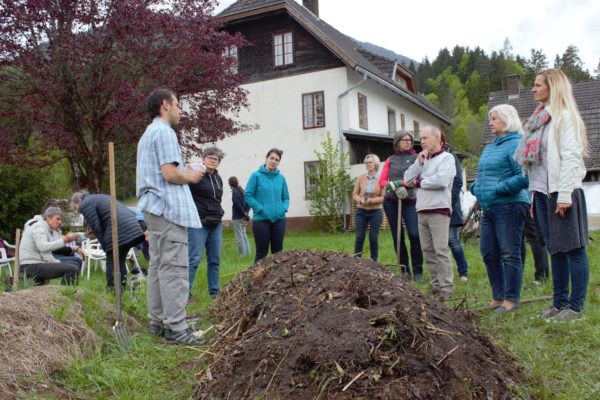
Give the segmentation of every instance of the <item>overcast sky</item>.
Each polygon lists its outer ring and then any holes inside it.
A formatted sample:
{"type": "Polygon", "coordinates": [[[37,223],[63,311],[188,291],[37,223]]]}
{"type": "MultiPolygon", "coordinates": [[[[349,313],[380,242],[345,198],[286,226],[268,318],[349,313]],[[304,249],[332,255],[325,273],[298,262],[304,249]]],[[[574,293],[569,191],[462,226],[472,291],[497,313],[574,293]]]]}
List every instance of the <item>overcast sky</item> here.
{"type": "MultiPolygon", "coordinates": [[[[447,47],[450,51],[456,45],[474,47],[479,46],[488,54],[503,47],[504,40],[508,38],[513,48],[513,53],[529,58],[531,48],[544,50],[551,68],[556,54],[562,55],[568,45],[573,44],[579,48],[579,54],[586,68],[591,72],[598,66],[600,55],[600,0],[511,0],[497,1],[465,0],[443,1],[421,0],[319,0],[319,17],[343,33],[361,41],[370,42],[421,62],[426,55],[432,61],[442,47],[447,47]]],[[[217,11],[235,2],[235,0],[221,0],[217,11]]]]}

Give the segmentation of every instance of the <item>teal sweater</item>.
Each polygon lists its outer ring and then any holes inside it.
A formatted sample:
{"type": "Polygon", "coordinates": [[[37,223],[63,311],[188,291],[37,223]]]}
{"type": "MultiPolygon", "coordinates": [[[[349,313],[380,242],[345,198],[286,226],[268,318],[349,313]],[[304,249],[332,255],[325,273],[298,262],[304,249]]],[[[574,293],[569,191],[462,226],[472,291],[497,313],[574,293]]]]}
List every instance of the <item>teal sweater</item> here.
{"type": "Polygon", "coordinates": [[[278,169],[272,172],[267,170],[264,165],[251,175],[245,189],[244,196],[247,204],[253,209],[253,221],[266,221],[275,222],[279,220],[284,219],[289,207],[289,194],[287,184],[285,178],[280,173],[278,169]]]}
{"type": "Polygon", "coordinates": [[[494,206],[517,202],[529,203],[529,197],[526,189],[528,185],[528,176],[522,177],[522,167],[516,163],[513,156],[521,139],[521,134],[517,132],[511,132],[502,137],[498,137],[490,144],[486,146],[480,158],[477,177],[470,189],[483,209],[487,210],[494,206]]]}

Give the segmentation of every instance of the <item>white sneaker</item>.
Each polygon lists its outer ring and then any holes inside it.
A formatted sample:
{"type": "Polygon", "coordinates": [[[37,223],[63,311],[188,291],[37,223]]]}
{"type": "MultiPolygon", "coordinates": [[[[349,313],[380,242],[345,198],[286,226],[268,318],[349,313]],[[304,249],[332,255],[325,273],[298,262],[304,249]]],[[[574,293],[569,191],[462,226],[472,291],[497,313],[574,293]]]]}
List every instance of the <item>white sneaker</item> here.
{"type": "Polygon", "coordinates": [[[460,279],[461,282],[468,282],[468,277],[466,276],[461,276],[460,279]]]}

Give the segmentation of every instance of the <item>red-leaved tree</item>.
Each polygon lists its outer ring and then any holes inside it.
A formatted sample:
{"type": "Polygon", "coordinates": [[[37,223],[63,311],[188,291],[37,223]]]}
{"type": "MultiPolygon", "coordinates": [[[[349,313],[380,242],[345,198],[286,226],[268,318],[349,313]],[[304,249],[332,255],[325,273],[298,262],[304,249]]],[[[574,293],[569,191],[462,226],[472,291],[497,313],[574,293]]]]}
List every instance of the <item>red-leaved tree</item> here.
{"type": "Polygon", "coordinates": [[[231,35],[221,29],[221,21],[211,15],[215,0],[177,0],[166,2],[159,0],[0,0],[0,150],[0,162],[33,164],[54,161],[58,157],[67,157],[78,186],[100,191],[107,167],[107,142],[112,141],[123,147],[137,141],[150,121],[145,110],[145,100],[151,89],[165,86],[179,93],[185,105],[179,132],[188,151],[196,151],[198,145],[242,132],[252,127],[236,123],[234,118],[247,103],[246,92],[238,86],[242,79],[231,66],[236,60],[222,56],[224,50],[246,45],[241,35],[231,35]]]}

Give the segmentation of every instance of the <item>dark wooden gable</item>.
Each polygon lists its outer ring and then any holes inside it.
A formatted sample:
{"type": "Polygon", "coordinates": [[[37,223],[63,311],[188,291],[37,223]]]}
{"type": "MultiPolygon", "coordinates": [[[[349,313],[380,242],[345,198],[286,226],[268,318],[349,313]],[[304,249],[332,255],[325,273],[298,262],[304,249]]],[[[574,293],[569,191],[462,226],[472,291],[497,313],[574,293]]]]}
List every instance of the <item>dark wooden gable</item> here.
{"type": "Polygon", "coordinates": [[[244,78],[245,83],[272,79],[328,69],[343,66],[342,62],[307,31],[284,11],[263,15],[258,18],[227,25],[227,30],[231,33],[239,32],[252,44],[239,50],[239,72],[244,78]],[[294,61],[293,65],[275,67],[273,56],[273,35],[277,33],[289,32],[293,32],[294,48],[294,61]]]}

